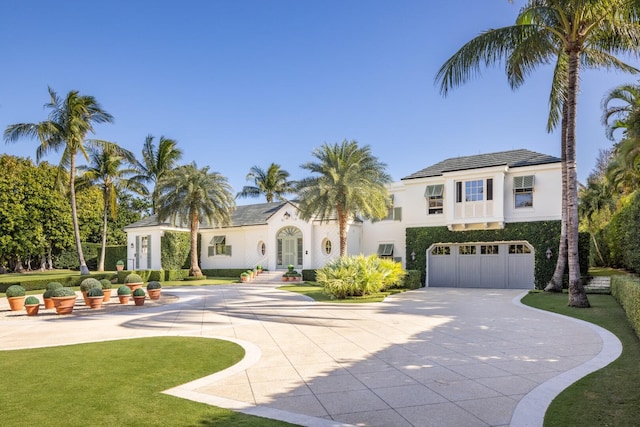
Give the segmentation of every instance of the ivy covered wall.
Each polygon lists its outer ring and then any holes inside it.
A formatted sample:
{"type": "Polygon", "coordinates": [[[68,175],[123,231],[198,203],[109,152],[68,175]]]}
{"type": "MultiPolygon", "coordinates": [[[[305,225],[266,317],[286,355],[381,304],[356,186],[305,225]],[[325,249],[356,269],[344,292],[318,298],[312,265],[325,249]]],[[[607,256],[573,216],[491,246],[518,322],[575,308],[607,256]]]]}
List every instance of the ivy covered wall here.
{"type": "Polygon", "coordinates": [[[183,232],[165,231],[161,239],[161,265],[164,270],[181,270],[185,264],[189,266],[190,242],[190,232],[183,232]]]}
{"type": "MultiPolygon", "coordinates": [[[[493,242],[506,241],[526,241],[533,245],[535,250],[535,266],[534,271],[536,288],[543,289],[553,275],[557,259],[557,254],[560,235],[560,221],[541,221],[537,222],[515,223],[507,223],[504,229],[490,230],[449,231],[447,227],[419,227],[406,229],[406,253],[410,255],[413,251],[416,255],[414,261],[407,255],[406,270],[421,270],[421,282],[425,283],[426,250],[435,243],[493,242]],[[551,259],[547,259],[546,252],[549,247],[552,251],[551,259]]],[[[589,264],[589,235],[585,233],[580,233],[580,266],[582,275],[586,276],[589,264]]]]}

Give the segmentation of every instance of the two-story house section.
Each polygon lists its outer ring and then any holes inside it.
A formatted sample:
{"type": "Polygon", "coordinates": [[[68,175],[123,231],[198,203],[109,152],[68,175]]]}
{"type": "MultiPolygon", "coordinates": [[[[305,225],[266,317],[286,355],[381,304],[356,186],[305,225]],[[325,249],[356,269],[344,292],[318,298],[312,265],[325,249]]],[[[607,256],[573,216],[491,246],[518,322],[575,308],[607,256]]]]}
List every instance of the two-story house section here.
{"type": "Polygon", "coordinates": [[[425,263],[425,285],[430,286],[505,288],[533,288],[536,281],[536,262],[550,262],[549,250],[557,251],[556,237],[541,239],[539,230],[559,227],[561,216],[561,159],[527,150],[516,150],[447,159],[412,174],[402,179],[403,221],[406,232],[406,251],[411,254],[407,267],[423,269],[418,265],[412,265],[411,260],[425,263]]]}

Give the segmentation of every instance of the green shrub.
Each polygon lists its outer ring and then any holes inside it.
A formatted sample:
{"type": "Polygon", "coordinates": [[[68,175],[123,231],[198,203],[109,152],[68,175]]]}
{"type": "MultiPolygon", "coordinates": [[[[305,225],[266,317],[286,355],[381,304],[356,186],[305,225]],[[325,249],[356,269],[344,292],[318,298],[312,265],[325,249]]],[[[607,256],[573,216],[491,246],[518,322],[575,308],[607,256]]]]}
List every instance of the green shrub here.
{"type": "Polygon", "coordinates": [[[399,286],[410,289],[417,289],[423,286],[420,280],[421,276],[421,272],[417,270],[408,270],[406,275],[399,286]]]}
{"type": "Polygon", "coordinates": [[[133,296],[136,297],[146,296],[144,289],[140,288],[136,289],[135,289],[133,293],[133,296]]]}
{"type": "Polygon", "coordinates": [[[90,289],[94,288],[98,288],[102,289],[102,286],[99,280],[94,278],[85,278],[80,284],[80,290],[84,292],[88,292],[90,289]]]}
{"type": "Polygon", "coordinates": [[[116,266],[124,266],[124,262],[123,260],[119,260],[116,262],[116,266]]]}
{"type": "Polygon", "coordinates": [[[110,280],[106,279],[100,279],[99,281],[103,290],[111,289],[112,288],[112,284],[110,280]]]}
{"type": "Polygon", "coordinates": [[[248,273],[245,271],[241,273],[240,276],[243,277],[249,277],[249,273],[248,273]]]}
{"type": "Polygon", "coordinates": [[[125,278],[124,282],[125,284],[138,283],[142,283],[143,281],[142,277],[139,275],[135,273],[129,273],[125,278]]]}
{"type": "Polygon", "coordinates": [[[190,257],[190,232],[165,231],[161,239],[161,265],[164,270],[177,270],[182,269],[185,265],[189,263],[190,257]]]}
{"type": "Polygon", "coordinates": [[[40,304],[40,302],[38,298],[34,296],[28,296],[25,300],[25,305],[31,305],[40,304]]]}
{"type": "Polygon", "coordinates": [[[16,297],[25,296],[26,293],[25,288],[19,285],[11,285],[6,291],[6,297],[9,298],[16,297]]]}
{"type": "Polygon", "coordinates": [[[43,298],[52,298],[53,294],[53,293],[55,289],[53,290],[46,290],[43,294],[43,298]]]}
{"type": "Polygon", "coordinates": [[[391,260],[381,259],[375,255],[365,256],[359,255],[351,257],[342,257],[331,261],[321,269],[317,270],[316,276],[317,282],[323,286],[325,291],[334,297],[339,299],[351,296],[362,296],[382,291],[399,282],[405,274],[400,263],[391,260]]]}
{"type": "Polygon", "coordinates": [[[303,269],[302,272],[302,280],[307,281],[316,282],[316,271],[314,268],[313,270],[309,269],[303,269]]]}
{"type": "MultiPolygon", "coordinates": [[[[186,277],[187,277],[189,273],[189,269],[179,269],[177,270],[165,270],[164,273],[164,280],[167,281],[176,281],[183,280],[185,276],[186,277]]],[[[203,274],[207,274],[204,271],[203,272],[203,274]]]]}
{"type": "Polygon", "coordinates": [[[64,287],[62,286],[64,285],[59,282],[49,282],[46,287],[47,292],[49,290],[51,290],[52,291],[59,288],[64,287]]]}
{"type": "Polygon", "coordinates": [[[61,288],[55,289],[53,292],[53,297],[63,297],[76,296],[76,294],[74,290],[68,287],[63,287],[61,288]]]}
{"type": "Polygon", "coordinates": [[[129,287],[125,285],[123,285],[119,287],[117,291],[117,294],[122,296],[127,295],[131,295],[131,291],[129,287]]]}
{"type": "MultiPolygon", "coordinates": [[[[234,278],[239,276],[245,269],[202,269],[203,275],[210,277],[223,277],[234,278]]],[[[186,274],[188,276],[188,269],[186,274]]]]}
{"type": "Polygon", "coordinates": [[[618,275],[611,278],[611,294],[623,308],[629,321],[639,338],[640,338],[640,280],[636,277],[618,275]]]}
{"type": "Polygon", "coordinates": [[[182,280],[187,281],[192,281],[205,280],[208,278],[204,275],[200,276],[187,276],[182,279],[182,280]]]}
{"type": "Polygon", "coordinates": [[[97,288],[93,287],[95,288],[90,288],[87,292],[87,296],[90,297],[103,297],[104,295],[102,288],[97,288]]]}
{"type": "Polygon", "coordinates": [[[157,289],[161,289],[161,283],[157,281],[149,281],[147,285],[147,289],[150,290],[157,289]]]}

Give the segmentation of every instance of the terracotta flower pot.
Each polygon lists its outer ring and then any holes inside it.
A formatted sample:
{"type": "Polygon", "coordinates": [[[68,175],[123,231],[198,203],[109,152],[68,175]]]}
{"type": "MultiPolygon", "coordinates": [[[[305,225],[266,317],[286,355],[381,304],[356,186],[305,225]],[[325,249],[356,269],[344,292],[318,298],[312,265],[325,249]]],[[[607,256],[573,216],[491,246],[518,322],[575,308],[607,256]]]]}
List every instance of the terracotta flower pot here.
{"type": "Polygon", "coordinates": [[[7,297],[7,298],[10,308],[11,311],[19,311],[24,309],[24,306],[25,296],[18,296],[16,297],[7,297]]]}
{"type": "Polygon", "coordinates": [[[139,283],[126,283],[125,285],[129,287],[131,291],[132,294],[137,289],[142,287],[143,283],[141,282],[139,283]]]}
{"type": "Polygon", "coordinates": [[[82,293],[83,299],[86,306],[89,306],[90,304],[89,297],[87,295],[87,291],[81,291],[82,293]]]}
{"type": "Polygon", "coordinates": [[[147,292],[151,300],[157,300],[160,298],[162,289],[147,289],[147,292]]]}
{"type": "Polygon", "coordinates": [[[47,309],[51,309],[55,307],[54,304],[54,302],[52,298],[43,298],[44,302],[44,308],[47,309]]]}
{"type": "Polygon", "coordinates": [[[98,309],[102,307],[103,301],[103,297],[99,296],[95,297],[88,297],[89,302],[88,306],[92,309],[98,309]]]}
{"type": "Polygon", "coordinates": [[[128,303],[130,299],[130,295],[118,295],[119,300],[120,304],[128,304],[128,303]]]}
{"type": "Polygon", "coordinates": [[[111,297],[112,289],[103,289],[104,296],[103,298],[103,302],[109,302],[111,297]]]}
{"type": "Polygon", "coordinates": [[[116,270],[119,272],[123,271],[124,267],[124,265],[116,265],[116,270]]]}
{"type": "Polygon", "coordinates": [[[286,282],[288,281],[288,277],[284,276],[282,278],[282,282],[286,282]]]}
{"type": "Polygon", "coordinates": [[[146,296],[142,296],[138,297],[132,297],[134,298],[134,302],[136,306],[143,306],[146,298],[146,296]]]}
{"type": "Polygon", "coordinates": [[[53,297],[54,303],[56,310],[57,314],[62,315],[67,314],[71,314],[75,305],[76,300],[77,296],[66,296],[64,297],[53,297]]]}
{"type": "Polygon", "coordinates": [[[33,316],[38,314],[40,304],[28,304],[30,305],[25,305],[25,308],[28,316],[33,316]]]}

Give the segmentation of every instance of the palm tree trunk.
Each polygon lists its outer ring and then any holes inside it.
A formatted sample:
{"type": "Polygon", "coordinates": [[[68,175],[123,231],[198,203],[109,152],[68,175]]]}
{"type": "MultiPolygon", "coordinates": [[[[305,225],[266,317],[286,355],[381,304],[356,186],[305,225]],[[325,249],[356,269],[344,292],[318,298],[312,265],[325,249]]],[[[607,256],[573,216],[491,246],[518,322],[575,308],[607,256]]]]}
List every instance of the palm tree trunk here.
{"type": "Polygon", "coordinates": [[[101,247],[101,252],[98,267],[98,271],[102,272],[104,270],[106,246],[107,235],[108,215],[108,195],[105,191],[104,197],[104,201],[103,224],[101,247]]]}
{"type": "Polygon", "coordinates": [[[80,235],[77,211],[75,188],[76,158],[75,154],[74,152],[70,157],[70,176],[69,180],[70,184],[70,194],[72,213],[72,217],[76,247],[78,255],[79,263],[80,275],[90,275],[85,261],[81,244],[81,239],[80,235]]]}
{"type": "Polygon", "coordinates": [[[189,272],[189,276],[202,276],[202,272],[198,264],[197,241],[199,219],[197,215],[192,214],[190,223],[191,251],[191,266],[189,272]]]}
{"type": "Polygon", "coordinates": [[[347,216],[341,207],[338,207],[337,210],[339,226],[340,253],[340,257],[346,256],[347,252],[347,216]]]}
{"type": "Polygon", "coordinates": [[[578,87],[578,75],[579,53],[575,47],[570,46],[569,51],[568,86],[567,98],[568,108],[566,156],[567,154],[567,242],[569,273],[569,301],[568,305],[572,307],[585,308],[590,306],[582,283],[579,262],[578,227],[578,197],[576,159],[576,110],[578,87]]]}

